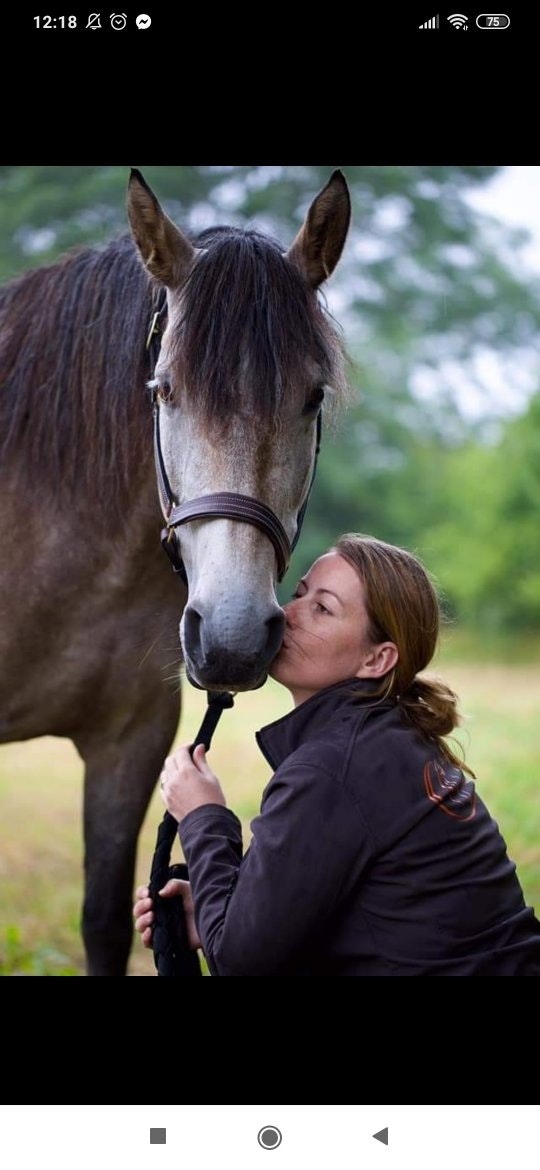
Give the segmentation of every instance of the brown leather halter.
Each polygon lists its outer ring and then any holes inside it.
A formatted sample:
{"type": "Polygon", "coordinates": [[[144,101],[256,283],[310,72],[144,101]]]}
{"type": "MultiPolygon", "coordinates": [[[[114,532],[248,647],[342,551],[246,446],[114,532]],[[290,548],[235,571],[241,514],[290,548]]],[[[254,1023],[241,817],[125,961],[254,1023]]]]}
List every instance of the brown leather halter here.
{"type": "MultiPolygon", "coordinates": [[[[321,436],[321,410],[317,416],[317,439],[312,477],[306,498],[298,514],[296,530],[292,545],[280,520],[272,510],[252,497],[237,492],[221,492],[209,494],[179,504],[171,488],[164,462],[160,439],[159,414],[160,398],[155,386],[152,390],[154,454],[159,498],[166,526],[161,533],[161,543],[175,570],[187,585],[187,577],[180,551],[180,543],[176,529],[194,520],[210,518],[228,518],[251,524],[261,530],[271,542],[276,553],[278,580],[282,580],[299,537],[316,472],[321,436]]],[[[147,349],[159,343],[158,338],[161,331],[159,322],[164,306],[154,314],[147,339],[147,349]]],[[[156,365],[157,353],[152,355],[156,365]]]]}

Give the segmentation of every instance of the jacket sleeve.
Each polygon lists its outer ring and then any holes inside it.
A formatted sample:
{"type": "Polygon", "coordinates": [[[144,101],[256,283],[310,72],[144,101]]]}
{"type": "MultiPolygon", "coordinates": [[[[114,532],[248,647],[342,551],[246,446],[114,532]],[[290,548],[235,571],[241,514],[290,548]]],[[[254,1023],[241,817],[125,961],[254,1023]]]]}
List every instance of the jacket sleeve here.
{"type": "Polygon", "coordinates": [[[211,974],[226,976],[287,974],[317,949],[316,937],[325,927],[342,898],[372,856],[373,847],[359,810],[337,779],[316,766],[285,761],[266,789],[260,813],[252,823],[252,842],[243,859],[240,822],[230,810],[214,805],[203,806],[187,815],[178,828],[189,871],[199,935],[211,974]]]}

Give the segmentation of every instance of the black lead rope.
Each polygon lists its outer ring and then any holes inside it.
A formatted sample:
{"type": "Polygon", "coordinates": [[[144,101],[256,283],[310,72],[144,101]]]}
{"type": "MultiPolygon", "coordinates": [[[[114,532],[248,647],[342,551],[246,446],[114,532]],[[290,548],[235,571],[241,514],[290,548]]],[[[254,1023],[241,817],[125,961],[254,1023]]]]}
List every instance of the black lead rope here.
{"type": "MultiPolygon", "coordinates": [[[[172,848],[176,837],[178,825],[174,817],[167,810],[158,830],[149,883],[149,890],[153,905],[152,947],[158,976],[175,976],[180,977],[203,976],[197,952],[189,948],[186,920],[181,897],[164,898],[159,896],[159,892],[170,878],[189,879],[186,864],[170,864],[172,848]]],[[[195,747],[202,743],[208,751],[216,727],[223,711],[234,706],[234,696],[228,692],[208,692],[208,706],[196,739],[189,749],[192,756],[195,747]]]]}

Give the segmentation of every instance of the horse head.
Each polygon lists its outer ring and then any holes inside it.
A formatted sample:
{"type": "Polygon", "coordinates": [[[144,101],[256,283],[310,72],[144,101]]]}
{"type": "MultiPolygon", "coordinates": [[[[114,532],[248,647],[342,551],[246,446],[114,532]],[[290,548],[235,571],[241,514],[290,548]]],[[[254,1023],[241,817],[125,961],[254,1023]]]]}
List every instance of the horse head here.
{"type": "Polygon", "coordinates": [[[151,279],[166,289],[166,316],[154,380],[159,409],[159,441],[163,470],[170,492],[170,537],[178,544],[188,583],[188,600],[179,629],[183,655],[191,681],[207,689],[249,690],[260,685],[283,640],[284,616],[275,596],[276,580],[284,573],[313,477],[319,417],[325,392],[338,391],[344,386],[343,359],[339,337],[316,292],[334,269],[342,251],[350,222],[350,197],[342,172],[336,170],[312,203],[302,227],[288,251],[257,231],[221,227],[208,230],[192,241],[170,220],[139,172],[133,170],[128,189],[128,217],[137,248],[151,279]],[[205,514],[204,500],[212,501],[211,514],[205,514]],[[230,507],[217,506],[225,493],[230,507]]]}

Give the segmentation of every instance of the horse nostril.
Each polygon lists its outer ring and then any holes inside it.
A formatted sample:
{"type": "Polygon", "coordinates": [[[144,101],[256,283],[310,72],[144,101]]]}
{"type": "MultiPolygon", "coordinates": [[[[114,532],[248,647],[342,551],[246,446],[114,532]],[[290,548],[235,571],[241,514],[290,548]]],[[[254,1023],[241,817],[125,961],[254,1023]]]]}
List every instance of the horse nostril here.
{"type": "Polygon", "coordinates": [[[183,616],[184,634],[184,638],[187,645],[192,647],[199,643],[201,622],[202,622],[202,616],[192,605],[188,605],[185,610],[183,616]]]}
{"type": "Polygon", "coordinates": [[[283,611],[278,611],[275,615],[268,619],[266,623],[267,629],[267,636],[266,653],[269,660],[273,659],[280,649],[283,638],[285,626],[285,616],[283,611]]]}

